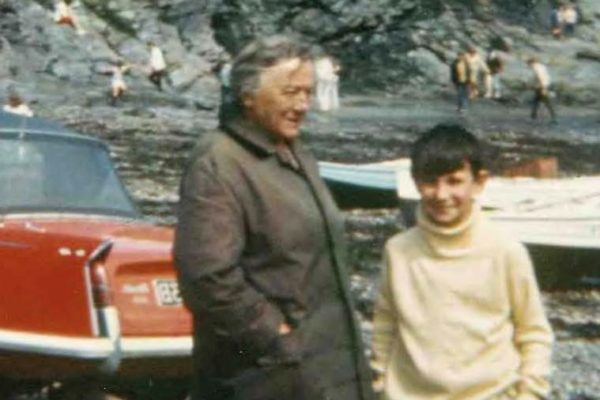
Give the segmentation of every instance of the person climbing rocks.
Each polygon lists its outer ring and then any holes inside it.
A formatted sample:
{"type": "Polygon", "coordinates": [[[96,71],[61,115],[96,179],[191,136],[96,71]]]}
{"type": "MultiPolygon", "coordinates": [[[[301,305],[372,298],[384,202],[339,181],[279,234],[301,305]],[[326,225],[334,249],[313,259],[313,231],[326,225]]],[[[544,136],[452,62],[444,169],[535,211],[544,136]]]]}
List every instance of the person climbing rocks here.
{"type": "Polygon", "coordinates": [[[491,84],[490,97],[496,99],[500,99],[502,96],[502,85],[500,77],[504,69],[504,63],[505,65],[504,57],[501,50],[494,48],[490,50],[490,51],[487,57],[487,66],[490,72],[491,84]]]}
{"type": "Polygon", "coordinates": [[[160,90],[162,90],[162,81],[166,73],[166,67],[167,67],[164,55],[161,49],[155,42],[149,41],[147,45],[150,54],[149,61],[149,73],[148,77],[151,82],[160,90]]]}
{"type": "Polygon", "coordinates": [[[469,66],[467,60],[467,54],[465,51],[461,51],[451,65],[450,68],[451,81],[456,88],[457,96],[457,111],[461,114],[463,114],[468,105],[469,99],[469,66]]]}
{"type": "Polygon", "coordinates": [[[124,78],[124,74],[130,70],[131,66],[122,60],[118,60],[115,64],[109,67],[105,72],[107,74],[112,76],[111,81],[111,92],[110,103],[112,106],[116,106],[118,100],[121,99],[128,89],[124,78]]]}
{"type": "Polygon", "coordinates": [[[532,57],[528,59],[527,63],[533,73],[532,85],[534,89],[534,95],[533,104],[531,112],[531,119],[536,120],[538,116],[538,112],[541,102],[545,105],[551,116],[552,123],[557,123],[556,114],[550,98],[550,90],[551,78],[546,66],[536,57],[532,57]]]}
{"type": "Polygon", "coordinates": [[[54,21],[59,25],[65,25],[75,29],[78,34],[84,34],[85,32],[81,27],[76,16],[71,7],[69,3],[65,0],[58,0],[55,2],[54,15],[54,21]]]}
{"type": "Polygon", "coordinates": [[[483,78],[484,88],[485,90],[483,96],[487,98],[491,97],[491,79],[490,70],[482,58],[478,50],[475,46],[468,46],[466,54],[466,58],[469,69],[469,97],[472,98],[479,96],[479,87],[480,79],[483,78]]]}

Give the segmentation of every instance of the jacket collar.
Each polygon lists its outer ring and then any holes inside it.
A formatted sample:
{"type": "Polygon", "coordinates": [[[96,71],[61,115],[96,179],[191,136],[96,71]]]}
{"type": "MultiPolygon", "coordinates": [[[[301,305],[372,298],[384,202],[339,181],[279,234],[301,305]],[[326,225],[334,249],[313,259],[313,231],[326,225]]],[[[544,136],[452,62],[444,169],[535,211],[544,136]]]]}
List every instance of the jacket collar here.
{"type": "Polygon", "coordinates": [[[234,138],[234,139],[252,150],[265,156],[274,154],[277,150],[277,141],[275,136],[263,128],[252,121],[242,117],[235,117],[221,124],[224,131],[234,138]]]}
{"type": "Polygon", "coordinates": [[[277,140],[276,136],[254,122],[244,117],[236,117],[222,123],[222,129],[234,139],[245,147],[254,152],[260,156],[266,157],[275,155],[283,163],[288,165],[297,170],[299,167],[296,159],[299,155],[300,148],[298,139],[290,141],[287,146],[283,146],[277,140]]]}

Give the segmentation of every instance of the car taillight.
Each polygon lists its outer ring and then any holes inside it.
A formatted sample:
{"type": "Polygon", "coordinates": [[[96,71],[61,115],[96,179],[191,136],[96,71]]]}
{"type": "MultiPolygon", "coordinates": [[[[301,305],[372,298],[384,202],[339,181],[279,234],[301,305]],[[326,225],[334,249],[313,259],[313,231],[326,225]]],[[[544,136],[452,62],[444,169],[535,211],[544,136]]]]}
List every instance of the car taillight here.
{"type": "Polygon", "coordinates": [[[113,244],[110,240],[106,240],[98,246],[90,256],[87,264],[91,289],[93,303],[96,308],[101,308],[113,305],[113,296],[105,263],[107,257],[111,249],[113,244]]]}
{"type": "Polygon", "coordinates": [[[108,274],[105,267],[101,262],[92,264],[91,269],[91,273],[92,293],[94,305],[97,308],[107,307],[113,305],[113,295],[108,278],[108,274]]]}

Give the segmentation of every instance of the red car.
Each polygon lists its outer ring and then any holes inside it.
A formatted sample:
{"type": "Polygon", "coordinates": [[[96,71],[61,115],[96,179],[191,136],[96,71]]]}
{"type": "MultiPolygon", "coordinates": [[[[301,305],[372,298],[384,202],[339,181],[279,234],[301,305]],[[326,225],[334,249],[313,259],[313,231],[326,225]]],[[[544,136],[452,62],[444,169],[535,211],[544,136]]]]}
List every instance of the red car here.
{"type": "MultiPolygon", "coordinates": [[[[190,374],[191,334],[191,317],[182,304],[171,257],[173,230],[144,222],[116,174],[106,145],[98,140],[73,133],[62,127],[45,120],[0,113],[0,271],[0,392],[0,398],[7,398],[9,393],[51,385],[69,387],[69,382],[97,381],[110,386],[126,386],[133,382],[169,382],[173,379],[184,379],[190,374]]],[[[183,399],[186,389],[178,385],[183,399]]],[[[179,398],[171,393],[169,399],[179,398]]]]}

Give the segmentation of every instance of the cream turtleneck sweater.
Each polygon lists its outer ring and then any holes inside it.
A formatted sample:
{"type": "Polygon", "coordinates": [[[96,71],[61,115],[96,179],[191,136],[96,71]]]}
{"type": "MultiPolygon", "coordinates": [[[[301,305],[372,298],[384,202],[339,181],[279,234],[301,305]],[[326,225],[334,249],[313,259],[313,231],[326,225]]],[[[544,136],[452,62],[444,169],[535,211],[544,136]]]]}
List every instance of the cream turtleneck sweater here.
{"type": "Polygon", "coordinates": [[[530,259],[524,247],[494,226],[476,209],[468,220],[456,227],[446,228],[433,224],[419,210],[417,227],[392,237],[385,246],[385,267],[375,311],[373,342],[373,368],[380,372],[383,385],[382,398],[386,400],[433,400],[540,399],[549,394],[550,355],[553,335],[545,315],[530,259]]]}

